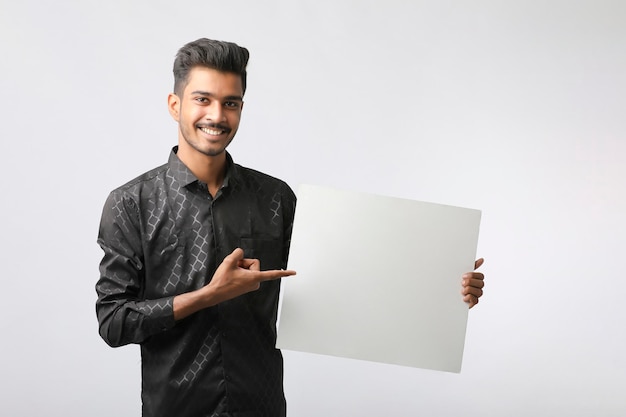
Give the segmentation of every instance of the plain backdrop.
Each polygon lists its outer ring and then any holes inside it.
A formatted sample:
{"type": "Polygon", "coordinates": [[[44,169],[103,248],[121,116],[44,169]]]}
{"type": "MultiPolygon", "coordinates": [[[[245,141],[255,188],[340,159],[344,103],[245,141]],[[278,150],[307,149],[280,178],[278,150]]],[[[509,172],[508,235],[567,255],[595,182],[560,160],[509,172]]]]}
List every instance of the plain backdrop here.
{"type": "MultiPolygon", "coordinates": [[[[140,359],[137,345],[112,350],[98,336],[94,305],[101,251],[95,242],[102,206],[109,191],[165,161],[176,140],[176,125],[166,111],[166,98],[172,87],[171,67],[177,48],[199,36],[234,41],[250,49],[249,82],[241,128],[230,149],[236,161],[286,180],[295,190],[301,182],[474,208],[483,210],[478,252],[485,258],[486,294],[470,313],[462,373],[454,374],[285,351],[285,386],[290,416],[626,416],[625,252],[626,244],[626,3],[620,0],[430,1],[424,0],[186,1],[0,0],[1,186],[0,416],[140,416],[140,359]]],[[[416,303],[429,294],[415,294],[416,303]]]]}

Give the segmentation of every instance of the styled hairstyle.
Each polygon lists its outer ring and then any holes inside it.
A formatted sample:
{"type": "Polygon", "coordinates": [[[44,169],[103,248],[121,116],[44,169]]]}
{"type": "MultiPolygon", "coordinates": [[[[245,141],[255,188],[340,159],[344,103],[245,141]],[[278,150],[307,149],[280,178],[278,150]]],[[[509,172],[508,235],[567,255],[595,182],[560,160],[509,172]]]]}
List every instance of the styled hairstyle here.
{"type": "Polygon", "coordinates": [[[189,42],[178,50],[173,66],[174,80],[174,94],[181,95],[188,81],[189,72],[193,67],[202,66],[220,71],[233,73],[239,75],[242,81],[243,92],[245,93],[246,87],[246,68],[249,57],[249,51],[245,48],[233,43],[202,38],[195,41],[189,42]]]}

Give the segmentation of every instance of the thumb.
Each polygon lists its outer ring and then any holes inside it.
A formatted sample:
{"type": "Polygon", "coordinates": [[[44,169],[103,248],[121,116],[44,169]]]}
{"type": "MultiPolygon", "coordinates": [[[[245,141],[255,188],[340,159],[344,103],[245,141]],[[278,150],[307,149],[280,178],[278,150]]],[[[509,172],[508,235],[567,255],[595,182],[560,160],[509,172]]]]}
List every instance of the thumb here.
{"type": "Polygon", "coordinates": [[[479,258],[479,259],[475,261],[475,265],[474,269],[478,269],[484,262],[484,258],[479,258]]]}
{"type": "Polygon", "coordinates": [[[237,264],[242,260],[244,259],[244,251],[240,248],[235,248],[225,259],[232,263],[237,264]]]}

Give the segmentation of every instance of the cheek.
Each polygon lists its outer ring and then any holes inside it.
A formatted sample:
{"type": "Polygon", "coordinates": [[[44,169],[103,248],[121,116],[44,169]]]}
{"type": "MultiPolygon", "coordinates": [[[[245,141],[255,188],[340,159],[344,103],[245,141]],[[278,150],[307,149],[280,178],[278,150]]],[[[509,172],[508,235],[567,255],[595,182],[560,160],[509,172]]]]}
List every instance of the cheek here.
{"type": "Polygon", "coordinates": [[[193,108],[187,108],[183,111],[181,112],[180,117],[180,121],[191,125],[195,125],[195,124],[201,117],[202,116],[198,114],[200,113],[192,107],[193,108]]]}
{"type": "Polygon", "coordinates": [[[231,127],[236,129],[239,125],[241,117],[241,113],[235,113],[234,115],[233,113],[229,119],[229,123],[231,127]]]}

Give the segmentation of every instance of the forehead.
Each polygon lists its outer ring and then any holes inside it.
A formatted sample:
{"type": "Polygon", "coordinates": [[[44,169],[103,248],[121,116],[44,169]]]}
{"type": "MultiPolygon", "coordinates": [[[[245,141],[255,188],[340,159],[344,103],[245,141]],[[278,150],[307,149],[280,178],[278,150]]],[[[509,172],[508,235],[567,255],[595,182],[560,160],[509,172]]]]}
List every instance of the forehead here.
{"type": "Polygon", "coordinates": [[[188,75],[187,83],[184,89],[185,94],[195,91],[205,91],[216,95],[225,96],[243,96],[243,89],[241,77],[238,74],[216,70],[211,68],[200,66],[196,66],[191,69],[188,75]]]}

